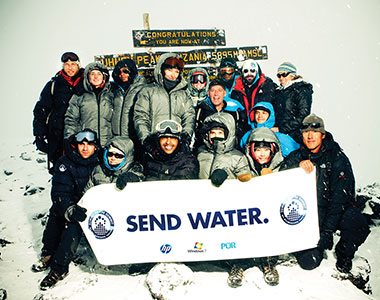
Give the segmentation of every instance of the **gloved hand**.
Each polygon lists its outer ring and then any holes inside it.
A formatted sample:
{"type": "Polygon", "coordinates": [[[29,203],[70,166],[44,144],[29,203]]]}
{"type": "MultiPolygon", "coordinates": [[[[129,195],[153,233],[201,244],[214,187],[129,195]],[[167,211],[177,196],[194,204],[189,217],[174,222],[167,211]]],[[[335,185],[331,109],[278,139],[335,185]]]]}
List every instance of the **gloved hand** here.
{"type": "Polygon", "coordinates": [[[40,151],[46,153],[48,152],[48,144],[45,136],[36,136],[35,139],[34,144],[36,144],[36,149],[40,151]]]}
{"type": "Polygon", "coordinates": [[[266,175],[272,173],[272,170],[268,168],[263,168],[260,173],[262,175],[266,175]]]}
{"type": "Polygon", "coordinates": [[[144,151],[148,153],[152,153],[155,148],[157,145],[157,136],[156,134],[152,134],[145,138],[145,139],[142,144],[143,148],[144,151]]]}
{"type": "Polygon", "coordinates": [[[237,176],[237,179],[242,182],[246,182],[250,180],[254,177],[252,174],[248,173],[246,174],[242,174],[237,176]]]}
{"type": "Polygon", "coordinates": [[[124,189],[127,184],[127,182],[138,182],[140,181],[139,177],[135,174],[131,172],[125,172],[118,176],[118,177],[116,181],[116,185],[117,189],[122,190],[124,189]]]}
{"type": "Polygon", "coordinates": [[[317,246],[319,248],[322,250],[328,249],[331,250],[333,246],[333,234],[329,232],[321,232],[320,235],[320,239],[317,246]]]}
{"type": "Polygon", "coordinates": [[[213,171],[210,177],[212,184],[218,187],[227,179],[228,175],[226,171],[222,169],[217,169],[213,171]]]}
{"type": "Polygon", "coordinates": [[[76,204],[74,205],[70,205],[72,206],[68,207],[65,213],[65,218],[69,221],[74,221],[81,222],[85,220],[87,216],[86,213],[87,209],[84,208],[76,204]]]}

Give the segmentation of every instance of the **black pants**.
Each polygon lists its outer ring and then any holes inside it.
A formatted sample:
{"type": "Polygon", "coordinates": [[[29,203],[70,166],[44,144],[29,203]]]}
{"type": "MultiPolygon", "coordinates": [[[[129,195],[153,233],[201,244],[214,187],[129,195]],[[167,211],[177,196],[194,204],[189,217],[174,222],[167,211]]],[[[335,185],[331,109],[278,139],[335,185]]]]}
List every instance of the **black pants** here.
{"type": "MultiPolygon", "coordinates": [[[[355,253],[361,244],[363,244],[370,232],[368,224],[366,219],[358,208],[351,207],[345,211],[339,224],[338,230],[340,230],[340,239],[335,248],[335,252],[338,260],[341,259],[347,259],[352,260],[355,253]]],[[[294,254],[301,268],[308,270],[311,270],[319,266],[323,258],[324,250],[317,248],[313,248],[307,250],[301,251],[294,254]]]]}
{"type": "Polygon", "coordinates": [[[51,255],[52,257],[51,269],[55,270],[61,273],[68,272],[69,265],[75,254],[82,236],[82,230],[78,222],[70,222],[55,213],[53,207],[50,211],[49,217],[44,231],[42,240],[43,244],[42,252],[42,256],[51,255]]]}

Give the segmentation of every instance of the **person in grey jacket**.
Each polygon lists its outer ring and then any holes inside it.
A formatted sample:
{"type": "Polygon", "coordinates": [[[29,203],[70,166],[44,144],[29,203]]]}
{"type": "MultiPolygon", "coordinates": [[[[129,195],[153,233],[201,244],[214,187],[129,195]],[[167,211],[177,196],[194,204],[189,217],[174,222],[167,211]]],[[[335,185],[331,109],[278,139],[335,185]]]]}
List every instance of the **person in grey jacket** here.
{"type": "Polygon", "coordinates": [[[98,62],[93,62],[86,66],[84,74],[84,86],[85,92],[81,95],[74,95],[71,99],[65,115],[64,138],[67,139],[73,134],[85,128],[91,129],[98,134],[101,146],[104,146],[112,136],[111,121],[113,110],[113,93],[111,92],[109,80],[109,73],[106,67],[98,62]]]}
{"type": "Polygon", "coordinates": [[[164,120],[173,120],[181,124],[183,129],[182,140],[190,144],[190,138],[193,133],[195,113],[191,99],[186,91],[187,86],[187,82],[182,76],[182,72],[184,64],[181,58],[176,53],[166,53],[161,55],[154,70],[154,82],[142,88],[138,95],[134,110],[134,123],[137,135],[143,145],[146,138],[154,132],[158,123],[164,120]]]}
{"type": "Polygon", "coordinates": [[[117,136],[112,138],[105,146],[103,149],[101,164],[95,167],[90,177],[84,190],[85,192],[92,187],[100,184],[109,183],[116,183],[116,187],[120,190],[124,189],[128,181],[129,182],[138,182],[144,180],[143,170],[142,166],[134,160],[134,152],[133,143],[129,138],[117,136]]]}
{"type": "Polygon", "coordinates": [[[219,186],[227,179],[235,179],[237,178],[243,182],[248,175],[248,181],[250,178],[250,171],[247,159],[244,154],[235,148],[236,143],[235,132],[235,119],[228,113],[222,112],[218,112],[207,117],[203,125],[204,145],[199,147],[197,156],[200,166],[199,179],[210,179],[214,186],[219,186]]]}

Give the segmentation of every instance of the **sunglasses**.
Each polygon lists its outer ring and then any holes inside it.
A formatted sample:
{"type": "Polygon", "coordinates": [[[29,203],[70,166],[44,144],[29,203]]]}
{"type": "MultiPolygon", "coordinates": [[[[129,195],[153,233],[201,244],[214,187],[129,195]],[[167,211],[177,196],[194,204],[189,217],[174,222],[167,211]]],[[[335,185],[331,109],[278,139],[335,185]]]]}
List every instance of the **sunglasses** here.
{"type": "Polygon", "coordinates": [[[254,73],[257,71],[255,69],[244,69],[242,70],[244,74],[249,73],[247,72],[254,73]]]}
{"type": "Polygon", "coordinates": [[[290,73],[289,72],[287,73],[278,73],[277,76],[279,78],[283,77],[287,77],[290,73]]]}
{"type": "Polygon", "coordinates": [[[75,138],[76,142],[81,143],[85,140],[89,143],[95,143],[96,139],[96,133],[89,131],[81,131],[75,135],[75,138]]]}
{"type": "Polygon", "coordinates": [[[314,129],[318,129],[321,128],[321,123],[317,122],[313,122],[315,123],[306,123],[302,124],[301,129],[304,130],[310,128],[314,129]]]}
{"type": "Polygon", "coordinates": [[[121,69],[120,70],[120,75],[121,73],[128,74],[129,76],[130,72],[127,68],[123,68],[121,69]]]}
{"type": "Polygon", "coordinates": [[[123,159],[125,156],[122,154],[111,152],[107,152],[107,157],[111,158],[113,156],[117,159],[123,159]]]}
{"type": "Polygon", "coordinates": [[[206,82],[206,78],[205,75],[201,74],[196,74],[198,75],[192,75],[191,78],[191,83],[194,84],[198,83],[198,82],[202,84],[206,82]]]}
{"type": "Polygon", "coordinates": [[[220,74],[223,75],[231,75],[233,74],[235,70],[232,68],[224,68],[220,69],[220,74]]]}

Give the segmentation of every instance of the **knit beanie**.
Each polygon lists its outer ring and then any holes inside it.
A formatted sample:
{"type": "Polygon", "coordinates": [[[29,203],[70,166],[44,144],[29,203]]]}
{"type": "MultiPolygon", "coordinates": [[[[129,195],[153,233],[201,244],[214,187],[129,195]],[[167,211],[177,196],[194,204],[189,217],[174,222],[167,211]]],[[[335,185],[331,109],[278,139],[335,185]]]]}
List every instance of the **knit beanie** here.
{"type": "Polygon", "coordinates": [[[291,73],[295,74],[297,73],[297,69],[296,68],[292,63],[288,62],[283,62],[278,68],[277,72],[280,73],[291,73]]]}
{"type": "Polygon", "coordinates": [[[326,133],[323,119],[314,114],[311,114],[304,118],[304,119],[302,123],[301,130],[302,132],[309,131],[318,131],[324,134],[326,133]]]}

